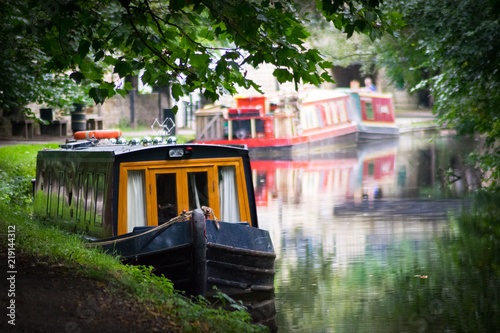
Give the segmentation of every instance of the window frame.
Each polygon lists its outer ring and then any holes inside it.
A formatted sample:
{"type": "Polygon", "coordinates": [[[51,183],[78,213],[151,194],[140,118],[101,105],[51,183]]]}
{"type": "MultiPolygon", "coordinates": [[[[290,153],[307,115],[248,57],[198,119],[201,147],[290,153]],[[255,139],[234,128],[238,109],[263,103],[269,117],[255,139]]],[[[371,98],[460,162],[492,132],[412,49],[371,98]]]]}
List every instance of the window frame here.
{"type": "MultiPolygon", "coordinates": [[[[128,203],[127,194],[127,174],[128,170],[145,170],[146,178],[146,202],[147,222],[148,226],[156,226],[158,222],[158,217],[156,191],[156,175],[164,173],[177,173],[176,182],[177,188],[187,187],[188,181],[187,176],[188,172],[202,172],[207,171],[207,176],[209,191],[209,198],[210,208],[212,208],[216,217],[220,219],[220,210],[218,168],[220,166],[235,166],[235,172],[239,206],[240,210],[240,221],[246,221],[250,224],[252,223],[247,193],[247,188],[244,171],[243,161],[239,158],[221,158],[216,160],[211,159],[164,161],[126,162],[120,164],[119,183],[119,188],[118,195],[119,199],[118,210],[118,235],[127,233],[127,207],[128,203]]],[[[177,193],[178,207],[178,214],[184,210],[188,210],[189,204],[188,191],[183,191],[186,193],[177,193]]]]}

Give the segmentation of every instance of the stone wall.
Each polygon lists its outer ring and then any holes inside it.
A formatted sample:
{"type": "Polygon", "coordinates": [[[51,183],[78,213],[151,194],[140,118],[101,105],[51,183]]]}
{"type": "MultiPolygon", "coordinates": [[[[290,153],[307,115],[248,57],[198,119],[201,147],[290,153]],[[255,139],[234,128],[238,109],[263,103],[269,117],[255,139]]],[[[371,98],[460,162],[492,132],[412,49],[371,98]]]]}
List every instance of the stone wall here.
{"type": "Polygon", "coordinates": [[[167,95],[162,92],[154,92],[147,94],[141,94],[136,92],[133,99],[134,105],[134,124],[131,124],[131,93],[124,97],[117,95],[107,100],[103,105],[95,106],[93,109],[94,114],[104,118],[104,128],[109,128],[118,127],[121,125],[127,125],[136,126],[138,125],[149,126],[154,122],[155,118],[162,118],[162,110],[170,107],[168,101],[167,95]]]}
{"type": "Polygon", "coordinates": [[[390,84],[384,69],[378,71],[376,86],[377,85],[378,90],[380,87],[381,91],[391,93],[393,96],[393,102],[395,109],[418,109],[419,99],[417,94],[411,94],[406,90],[397,88],[390,84]]]}
{"type": "MultiPolygon", "coordinates": [[[[161,117],[160,110],[170,108],[168,96],[165,92],[154,92],[146,94],[142,94],[135,92],[134,99],[134,125],[131,124],[131,98],[130,93],[124,97],[120,95],[116,95],[106,100],[104,104],[86,108],[87,115],[87,119],[93,117],[99,117],[103,119],[103,129],[117,128],[125,126],[133,127],[138,125],[151,126],[155,119],[161,117]]],[[[40,109],[45,106],[34,104],[27,105],[37,117],[40,117],[40,109]]],[[[55,119],[65,119],[70,121],[70,116],[60,114],[59,110],[55,110],[55,119]]]]}

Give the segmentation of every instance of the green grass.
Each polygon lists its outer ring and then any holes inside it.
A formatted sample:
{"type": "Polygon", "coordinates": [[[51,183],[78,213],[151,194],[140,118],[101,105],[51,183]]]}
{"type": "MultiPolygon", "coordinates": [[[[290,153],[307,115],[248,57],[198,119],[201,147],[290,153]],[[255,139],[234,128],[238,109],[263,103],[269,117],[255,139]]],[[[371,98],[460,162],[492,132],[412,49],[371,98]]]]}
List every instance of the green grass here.
{"type": "Polygon", "coordinates": [[[72,271],[104,283],[111,289],[122,290],[139,301],[151,303],[174,318],[184,326],[184,331],[201,332],[264,332],[267,328],[248,324],[249,316],[237,303],[232,304],[236,311],[231,312],[209,306],[204,298],[189,299],[175,292],[172,284],[168,279],[152,274],[151,267],[124,266],[117,258],[85,246],[85,241],[77,235],[69,235],[57,227],[57,222],[34,217],[32,213],[31,180],[35,176],[36,160],[36,153],[46,147],[54,148],[58,145],[50,145],[17,145],[0,148],[0,186],[3,193],[0,197],[0,233],[6,234],[8,226],[16,225],[16,246],[19,251],[61,265],[65,265],[72,271]]]}
{"type": "Polygon", "coordinates": [[[31,145],[25,145],[14,145],[0,148],[0,201],[5,202],[16,207],[24,207],[32,202],[32,189],[31,180],[35,178],[36,162],[36,155],[39,150],[46,148],[57,148],[59,144],[31,145]]]}
{"type": "Polygon", "coordinates": [[[0,148],[0,170],[8,171],[10,175],[16,175],[30,176],[34,177],[36,165],[36,156],[39,151],[45,148],[58,148],[59,144],[53,143],[55,144],[25,144],[6,146],[0,148]]]}
{"type": "Polygon", "coordinates": [[[403,126],[401,127],[418,128],[431,127],[436,126],[437,128],[438,124],[433,120],[424,120],[420,121],[413,121],[409,123],[401,125],[403,126]]]}

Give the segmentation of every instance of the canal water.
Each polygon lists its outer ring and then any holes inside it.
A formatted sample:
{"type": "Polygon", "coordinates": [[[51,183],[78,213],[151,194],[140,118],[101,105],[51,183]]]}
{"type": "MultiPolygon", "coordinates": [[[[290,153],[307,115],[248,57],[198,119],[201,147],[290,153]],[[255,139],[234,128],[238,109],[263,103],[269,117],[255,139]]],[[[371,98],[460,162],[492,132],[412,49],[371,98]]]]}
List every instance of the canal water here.
{"type": "Polygon", "coordinates": [[[275,280],[277,323],[280,332],[489,332],[498,319],[492,321],[481,316],[499,316],[498,294],[492,298],[497,304],[478,309],[477,295],[500,288],[498,281],[482,281],[477,271],[471,271],[457,259],[464,250],[458,243],[459,230],[455,217],[470,204],[463,196],[475,185],[471,173],[450,185],[442,179],[456,180],[454,175],[465,175],[462,161],[467,154],[478,147],[476,140],[460,141],[451,136],[411,134],[393,140],[369,142],[354,149],[300,157],[294,159],[266,161],[254,157],[252,161],[260,227],[270,231],[277,255],[275,280]]]}

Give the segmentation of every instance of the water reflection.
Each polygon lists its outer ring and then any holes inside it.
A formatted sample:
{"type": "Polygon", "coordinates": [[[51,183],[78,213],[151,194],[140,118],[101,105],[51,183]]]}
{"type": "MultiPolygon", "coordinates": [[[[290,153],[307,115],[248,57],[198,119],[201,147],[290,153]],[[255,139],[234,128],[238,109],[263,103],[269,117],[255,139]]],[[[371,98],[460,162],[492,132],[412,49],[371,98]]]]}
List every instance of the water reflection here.
{"type": "Polygon", "coordinates": [[[451,187],[444,188],[439,176],[439,170],[447,170],[457,159],[458,153],[466,153],[474,148],[474,143],[457,142],[451,137],[435,138],[412,136],[403,136],[398,139],[367,144],[354,151],[335,152],[325,156],[308,156],[298,161],[252,161],[260,225],[270,231],[278,258],[276,270],[276,303],[280,332],[374,332],[429,331],[429,327],[438,327],[442,330],[444,326],[428,324],[437,322],[437,310],[428,304],[420,304],[421,298],[414,293],[412,288],[424,287],[427,292],[442,295],[443,286],[434,280],[436,269],[442,266],[438,239],[451,234],[448,212],[462,210],[463,203],[458,197],[469,185],[465,182],[457,182],[451,187]]]}

